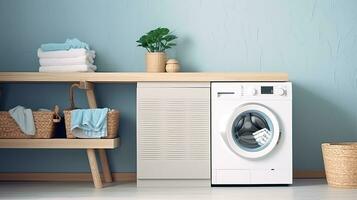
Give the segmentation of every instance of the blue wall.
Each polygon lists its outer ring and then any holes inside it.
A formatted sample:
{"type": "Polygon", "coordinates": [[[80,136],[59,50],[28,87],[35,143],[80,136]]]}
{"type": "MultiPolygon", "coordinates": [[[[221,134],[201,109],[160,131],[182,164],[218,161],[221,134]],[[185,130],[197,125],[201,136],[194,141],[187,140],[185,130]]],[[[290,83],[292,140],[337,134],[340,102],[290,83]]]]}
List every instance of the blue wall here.
{"type": "MultiPolygon", "coordinates": [[[[319,170],[323,168],[319,143],[326,141],[342,141],[357,140],[357,11],[357,1],[353,0],[224,0],[86,0],[60,0],[56,1],[36,0],[27,1],[17,0],[0,0],[0,71],[38,71],[38,63],[35,52],[41,43],[62,41],[69,37],[77,37],[89,43],[97,52],[96,63],[101,71],[144,71],[144,50],[136,47],[135,41],[143,33],[158,26],[168,26],[179,36],[178,47],[168,53],[180,60],[184,71],[222,71],[226,72],[253,71],[287,71],[294,84],[294,165],[297,170],[319,170]]],[[[101,85],[97,87],[99,105],[121,109],[122,113],[120,132],[122,139],[122,147],[109,153],[113,172],[135,172],[135,85],[123,85],[101,85]]],[[[0,171],[88,171],[87,161],[83,151],[0,150],[1,161],[0,171]]],[[[18,104],[35,108],[51,106],[58,103],[62,108],[68,107],[67,94],[68,85],[40,84],[27,85],[11,84],[2,87],[6,94],[0,100],[1,109],[7,109],[18,104]]],[[[86,106],[82,95],[78,104],[86,106]]]]}

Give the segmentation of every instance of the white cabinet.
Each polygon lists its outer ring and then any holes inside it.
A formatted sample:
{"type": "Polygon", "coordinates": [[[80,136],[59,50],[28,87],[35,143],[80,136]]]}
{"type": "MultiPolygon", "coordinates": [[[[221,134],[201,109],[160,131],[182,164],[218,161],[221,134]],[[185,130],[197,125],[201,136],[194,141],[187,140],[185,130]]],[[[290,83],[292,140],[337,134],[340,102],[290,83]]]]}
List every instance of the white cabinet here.
{"type": "Polygon", "coordinates": [[[199,179],[210,179],[210,82],[204,82],[193,83],[187,82],[159,82],[151,83],[139,82],[137,86],[137,177],[138,181],[142,180],[199,179]]]}

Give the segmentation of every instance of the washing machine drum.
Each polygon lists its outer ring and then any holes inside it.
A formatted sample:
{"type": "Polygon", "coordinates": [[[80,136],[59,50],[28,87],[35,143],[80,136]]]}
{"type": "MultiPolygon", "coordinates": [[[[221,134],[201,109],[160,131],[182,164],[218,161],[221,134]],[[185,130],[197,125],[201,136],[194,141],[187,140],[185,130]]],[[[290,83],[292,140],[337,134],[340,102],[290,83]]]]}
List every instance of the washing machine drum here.
{"type": "Polygon", "coordinates": [[[263,106],[254,104],[250,104],[238,108],[231,117],[228,124],[224,137],[228,140],[228,144],[233,151],[239,155],[244,157],[251,158],[255,158],[262,157],[266,155],[272,151],[277,144],[278,140],[280,136],[280,131],[278,121],[276,117],[271,110],[263,106]]]}

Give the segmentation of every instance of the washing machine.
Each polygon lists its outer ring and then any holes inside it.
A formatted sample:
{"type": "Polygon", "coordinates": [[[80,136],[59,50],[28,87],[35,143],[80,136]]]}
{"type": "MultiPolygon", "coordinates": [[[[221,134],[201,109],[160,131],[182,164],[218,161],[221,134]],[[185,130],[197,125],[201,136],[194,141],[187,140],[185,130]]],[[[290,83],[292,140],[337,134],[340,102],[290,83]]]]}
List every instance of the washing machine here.
{"type": "Polygon", "coordinates": [[[212,186],[218,185],[283,184],[292,184],[292,87],[290,82],[213,82],[211,86],[211,174],[212,186]]]}

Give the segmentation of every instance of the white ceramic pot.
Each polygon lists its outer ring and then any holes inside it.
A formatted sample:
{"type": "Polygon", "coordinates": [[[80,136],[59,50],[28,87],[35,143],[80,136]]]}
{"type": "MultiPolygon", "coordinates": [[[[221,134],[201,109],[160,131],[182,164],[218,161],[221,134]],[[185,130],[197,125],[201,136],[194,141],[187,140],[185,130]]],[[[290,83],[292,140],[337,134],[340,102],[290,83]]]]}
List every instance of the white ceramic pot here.
{"type": "Polygon", "coordinates": [[[175,59],[169,59],[166,64],[166,72],[172,73],[177,72],[181,71],[180,70],[180,66],[177,60],[175,59]]]}

